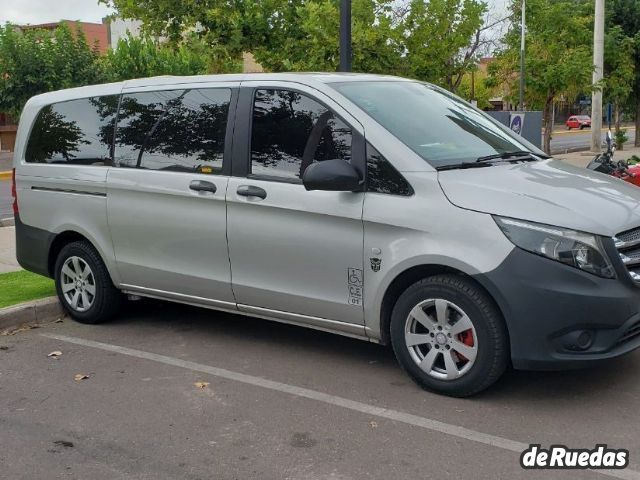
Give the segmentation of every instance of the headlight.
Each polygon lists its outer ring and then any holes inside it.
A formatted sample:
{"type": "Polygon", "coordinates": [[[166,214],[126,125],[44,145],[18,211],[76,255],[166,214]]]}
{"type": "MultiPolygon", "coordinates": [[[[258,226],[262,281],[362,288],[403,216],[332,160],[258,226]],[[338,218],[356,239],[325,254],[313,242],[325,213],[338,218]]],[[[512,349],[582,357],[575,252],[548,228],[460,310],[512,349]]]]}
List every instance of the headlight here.
{"type": "Polygon", "coordinates": [[[494,220],[511,242],[515,245],[525,250],[605,278],[615,278],[615,271],[602,247],[599,237],[586,233],[558,227],[509,218],[494,216],[494,220]]]}

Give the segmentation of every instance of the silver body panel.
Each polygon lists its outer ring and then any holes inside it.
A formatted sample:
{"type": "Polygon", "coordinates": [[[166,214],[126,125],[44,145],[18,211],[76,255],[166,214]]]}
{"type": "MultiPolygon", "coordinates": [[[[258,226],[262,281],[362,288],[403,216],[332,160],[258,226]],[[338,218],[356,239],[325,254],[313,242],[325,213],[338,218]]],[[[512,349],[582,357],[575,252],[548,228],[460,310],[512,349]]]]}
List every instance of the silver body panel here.
{"type": "Polygon", "coordinates": [[[120,281],[125,284],[226,302],[234,302],[231,286],[231,274],[226,237],[227,216],[225,200],[228,177],[120,168],[113,168],[109,170],[107,206],[109,227],[120,281]],[[189,189],[189,183],[203,177],[217,186],[216,193],[196,192],[189,189]]]}
{"type": "Polygon", "coordinates": [[[72,230],[86,237],[100,253],[115,285],[126,292],[266,318],[376,341],[383,337],[380,311],[385,292],[396,277],[414,266],[443,265],[471,275],[492,271],[515,249],[492,219],[491,213],[568,227],[609,236],[640,224],[638,189],[599,174],[554,162],[439,172],[325,82],[388,79],[380,76],[319,74],[268,74],[188,77],[163,77],[53,92],[29,100],[21,119],[14,158],[21,218],[24,223],[56,234],[72,230]],[[105,167],[29,164],[24,161],[25,147],[33,121],[42,106],[71,99],[128,92],[189,87],[240,86],[294,86],[327,104],[372,144],[410,183],[415,193],[409,197],[370,193],[307,192],[302,185],[232,176],[205,175],[105,167]],[[189,191],[189,181],[204,178],[216,184],[216,194],[189,191]],[[237,195],[237,188],[243,185],[259,186],[268,193],[265,199],[237,195]],[[369,266],[373,258],[381,260],[378,272],[369,266]],[[361,277],[355,280],[349,276],[358,270],[361,277]]]}
{"type": "Polygon", "coordinates": [[[640,225],[640,199],[638,187],[611,176],[577,167],[557,160],[546,160],[539,162],[498,166],[486,168],[441,172],[439,176],[441,186],[448,199],[459,207],[498,215],[565,227],[610,237],[640,225]]]}

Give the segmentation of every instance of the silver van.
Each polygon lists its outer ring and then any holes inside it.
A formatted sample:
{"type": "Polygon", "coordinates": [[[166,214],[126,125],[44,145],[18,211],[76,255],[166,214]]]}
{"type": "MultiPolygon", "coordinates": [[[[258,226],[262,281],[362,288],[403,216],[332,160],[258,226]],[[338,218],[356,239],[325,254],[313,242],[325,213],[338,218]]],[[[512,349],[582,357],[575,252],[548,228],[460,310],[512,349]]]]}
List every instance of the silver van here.
{"type": "Polygon", "coordinates": [[[448,395],[469,396],[494,383],[510,364],[519,369],[551,369],[583,366],[626,353],[640,346],[640,194],[636,186],[555,160],[462,100],[432,85],[383,75],[321,74],[273,74],[153,78],[53,92],[32,98],[24,109],[18,133],[15,163],[17,257],[23,268],[55,279],[59,298],[72,317],[83,323],[98,323],[116,314],[126,297],[152,297],[299,325],[392,346],[400,364],[422,387],[448,395]]]}

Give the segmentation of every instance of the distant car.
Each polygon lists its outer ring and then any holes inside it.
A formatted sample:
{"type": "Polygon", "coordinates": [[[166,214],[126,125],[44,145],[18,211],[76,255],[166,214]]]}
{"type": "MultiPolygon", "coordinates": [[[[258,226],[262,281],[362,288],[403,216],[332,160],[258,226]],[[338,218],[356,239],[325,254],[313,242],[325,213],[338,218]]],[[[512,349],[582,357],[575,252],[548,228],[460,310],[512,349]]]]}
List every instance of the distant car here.
{"type": "Polygon", "coordinates": [[[578,128],[581,130],[585,128],[591,128],[591,118],[587,115],[577,115],[575,116],[571,116],[566,122],[567,129],[570,130],[573,128],[578,128]]]}

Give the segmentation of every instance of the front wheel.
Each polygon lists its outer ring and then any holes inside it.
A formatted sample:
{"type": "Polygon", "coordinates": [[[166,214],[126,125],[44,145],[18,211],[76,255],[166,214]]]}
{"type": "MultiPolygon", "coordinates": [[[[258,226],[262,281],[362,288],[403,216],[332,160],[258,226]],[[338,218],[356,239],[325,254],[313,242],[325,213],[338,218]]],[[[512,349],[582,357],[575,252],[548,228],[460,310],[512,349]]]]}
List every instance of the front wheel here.
{"type": "Polygon", "coordinates": [[[82,323],[94,324],[104,322],[117,312],[122,302],[122,295],[114,286],[105,265],[94,247],[86,241],[77,241],[64,246],[58,255],[55,267],[55,281],[57,293],[60,301],[71,317],[82,323]]]}
{"type": "Polygon", "coordinates": [[[501,314],[489,297],[472,281],[461,276],[448,274],[429,277],[410,286],[399,298],[392,312],[391,325],[391,337],[393,349],[400,364],[417,383],[426,389],[451,396],[462,397],[473,395],[487,388],[499,378],[506,368],[509,360],[507,333],[501,314]]]}

